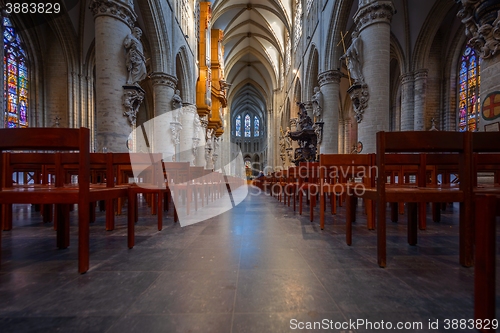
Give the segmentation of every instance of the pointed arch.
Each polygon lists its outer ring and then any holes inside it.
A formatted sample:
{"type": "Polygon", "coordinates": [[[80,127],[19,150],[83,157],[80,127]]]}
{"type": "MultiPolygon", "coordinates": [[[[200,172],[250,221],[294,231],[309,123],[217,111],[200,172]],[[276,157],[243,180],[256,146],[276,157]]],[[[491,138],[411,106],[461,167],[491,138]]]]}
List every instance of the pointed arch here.
{"type": "Polygon", "coordinates": [[[315,44],[312,44],[310,50],[308,60],[306,67],[307,69],[305,73],[306,74],[305,81],[305,98],[307,99],[311,98],[314,93],[314,87],[319,86],[318,80],[319,68],[319,53],[317,48],[315,44]]]}
{"type": "Polygon", "coordinates": [[[328,31],[336,33],[330,33],[326,41],[326,44],[323,61],[319,64],[325,66],[319,70],[320,72],[331,69],[339,68],[340,66],[340,48],[336,46],[340,40],[340,31],[346,31],[347,22],[348,22],[351,9],[354,3],[354,0],[345,0],[340,2],[339,6],[336,6],[330,21],[328,31]]]}
{"type": "Polygon", "coordinates": [[[413,53],[411,68],[410,70],[414,71],[428,68],[427,62],[429,58],[429,55],[435,36],[448,12],[456,5],[453,1],[436,1],[425,21],[419,34],[416,41],[413,53]]]}
{"type": "Polygon", "coordinates": [[[29,111],[30,103],[28,99],[29,87],[29,69],[27,55],[20,37],[16,29],[9,18],[2,17],[3,44],[4,64],[3,62],[4,73],[3,92],[5,109],[2,112],[2,126],[7,128],[28,127],[29,123],[29,111]]]}
{"type": "Polygon", "coordinates": [[[194,84],[190,81],[193,76],[191,72],[192,70],[192,66],[189,66],[190,61],[189,54],[187,51],[185,46],[182,46],[177,53],[176,58],[176,71],[175,73],[178,81],[177,84],[177,89],[181,92],[180,96],[183,98],[183,102],[195,104],[195,92],[193,88],[194,84]]]}
{"type": "Polygon", "coordinates": [[[479,94],[480,76],[480,58],[476,51],[471,46],[466,45],[460,59],[459,66],[458,85],[457,89],[458,101],[458,130],[462,132],[467,131],[476,131],[479,125],[480,117],[479,118],[480,98],[479,94]]]}
{"type": "Polygon", "coordinates": [[[302,101],[302,90],[300,80],[300,78],[297,78],[295,82],[293,97],[293,102],[291,106],[291,117],[293,118],[298,117],[298,112],[299,110],[298,103],[302,101]]]}
{"type": "Polygon", "coordinates": [[[154,72],[168,73],[169,74],[174,72],[175,61],[170,44],[169,33],[172,29],[169,28],[164,14],[170,11],[169,4],[165,1],[146,0],[137,2],[145,27],[144,35],[145,35],[150,44],[151,66],[151,71],[154,72]]]}

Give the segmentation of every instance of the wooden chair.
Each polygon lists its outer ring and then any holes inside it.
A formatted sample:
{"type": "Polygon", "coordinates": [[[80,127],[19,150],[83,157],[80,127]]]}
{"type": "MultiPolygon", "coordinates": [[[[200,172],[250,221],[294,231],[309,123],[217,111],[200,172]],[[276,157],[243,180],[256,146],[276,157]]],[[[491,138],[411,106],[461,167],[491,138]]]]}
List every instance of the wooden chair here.
{"type": "Polygon", "coordinates": [[[190,168],[189,162],[163,162],[163,166],[168,189],[170,190],[174,204],[174,222],[178,222],[178,210],[180,202],[186,206],[186,215],[190,215],[191,202],[193,199],[193,187],[191,183],[190,168]]]}
{"type": "Polygon", "coordinates": [[[208,196],[207,192],[209,179],[205,175],[205,171],[204,167],[200,167],[190,166],[190,175],[193,188],[195,211],[199,210],[198,209],[198,200],[202,201],[201,202],[201,207],[204,207],[206,201],[208,205],[208,196]]]}
{"type": "MultiPolygon", "coordinates": [[[[495,298],[496,290],[496,224],[497,218],[500,214],[500,132],[476,132],[471,134],[472,139],[473,163],[472,173],[475,201],[475,244],[474,305],[474,313],[475,319],[487,320],[491,321],[496,318],[495,298]],[[480,172],[487,172],[491,174],[493,181],[487,184],[479,181],[478,177],[480,172]]],[[[481,333],[489,330],[481,329],[481,333]]]]}
{"type": "Polygon", "coordinates": [[[282,169],[281,169],[275,172],[275,182],[273,188],[274,189],[274,193],[276,196],[279,202],[283,201],[285,196],[283,192],[285,186],[287,181],[286,178],[286,170],[282,169]]]}
{"type": "MultiPolygon", "coordinates": [[[[4,176],[4,183],[6,187],[32,185],[37,184],[48,183],[48,179],[45,178],[45,165],[50,164],[55,164],[55,154],[42,153],[18,154],[7,152],[3,154],[4,176]],[[20,182],[16,174],[17,181],[14,182],[13,177],[17,172],[30,173],[34,173],[32,182],[20,182]]],[[[6,204],[3,206],[2,231],[8,231],[12,229],[12,204],[6,204]]],[[[52,205],[44,205],[41,210],[43,217],[43,222],[48,222],[52,221],[52,205]]]]}
{"type": "MultiPolygon", "coordinates": [[[[152,208],[152,213],[157,215],[157,225],[158,231],[161,231],[163,226],[163,209],[169,207],[163,203],[165,200],[168,204],[169,196],[169,192],[165,181],[162,162],[162,154],[136,153],[125,154],[129,156],[121,156],[120,164],[123,170],[131,168],[135,179],[142,179],[144,182],[135,182],[130,185],[128,195],[129,203],[128,220],[138,221],[137,208],[138,210],[137,198],[137,194],[150,195],[150,199],[152,208]]],[[[135,224],[131,224],[128,229],[129,248],[135,245],[135,224]]]]}
{"type": "Polygon", "coordinates": [[[314,216],[314,208],[316,205],[316,198],[320,193],[320,170],[318,162],[302,162],[299,164],[298,175],[299,176],[298,183],[298,189],[297,189],[299,200],[299,214],[302,215],[303,201],[304,196],[309,200],[310,216],[310,220],[312,223],[314,216]]]}
{"type": "MultiPolygon", "coordinates": [[[[431,154],[427,156],[427,166],[433,169],[433,171],[430,176],[430,182],[431,186],[440,185],[446,186],[459,185],[453,182],[452,177],[455,177],[458,173],[458,167],[459,163],[457,154],[431,154]]],[[[432,202],[432,218],[434,222],[440,222],[441,216],[441,209],[446,207],[447,202],[432,202]]],[[[425,221],[420,218],[420,225],[421,229],[424,229],[422,225],[425,221]]]]}
{"type": "Polygon", "coordinates": [[[293,200],[293,210],[296,211],[296,204],[298,185],[298,167],[289,167],[285,174],[286,176],[286,180],[283,189],[284,201],[285,205],[287,203],[289,208],[292,200],[293,200]]]}
{"type": "MultiPolygon", "coordinates": [[[[320,154],[320,170],[321,168],[320,179],[321,188],[320,195],[320,227],[324,230],[326,198],[326,195],[330,194],[331,213],[336,215],[337,195],[341,196],[346,194],[355,195],[354,190],[358,187],[374,187],[374,174],[372,178],[374,159],[374,154],[320,154]]],[[[373,204],[371,200],[367,200],[365,204],[367,215],[367,226],[369,230],[375,228],[373,204]]],[[[346,234],[346,240],[349,246],[352,242],[352,238],[351,234],[346,234]]]]}
{"type": "MultiPolygon", "coordinates": [[[[475,205],[482,208],[476,209],[475,218],[476,225],[475,228],[475,257],[474,280],[474,319],[488,320],[490,322],[496,318],[495,296],[496,292],[496,218],[498,215],[498,208],[500,203],[500,199],[498,195],[482,193],[476,195],[475,205]]],[[[481,332],[488,332],[489,330],[480,329],[481,332]]]]}
{"type": "Polygon", "coordinates": [[[209,170],[203,170],[203,177],[205,181],[205,186],[206,186],[205,190],[207,203],[207,205],[209,201],[214,201],[218,199],[221,195],[223,189],[222,188],[223,177],[221,173],[215,171],[209,170]]]}
{"type": "MultiPolygon", "coordinates": [[[[116,182],[117,176],[117,166],[126,163],[130,163],[129,160],[123,161],[121,159],[129,155],[126,153],[90,153],[90,183],[92,188],[98,188],[102,187],[113,188],[123,188],[128,190],[129,184],[119,184],[116,182]]],[[[78,175],[78,171],[79,167],[78,162],[78,155],[73,153],[65,153],[61,155],[61,164],[65,173],[60,176],[65,178],[66,183],[70,183],[72,176],[78,175]]],[[[115,220],[115,202],[120,199],[126,198],[127,194],[122,197],[105,200],[106,222],[105,227],[107,231],[114,230],[115,220]]],[[[91,222],[95,221],[95,209],[91,209],[91,222]]],[[[50,168],[48,170],[50,173],[50,168]]]]}
{"type": "MultiPolygon", "coordinates": [[[[448,132],[426,132],[410,131],[406,132],[377,132],[377,167],[378,177],[377,186],[373,188],[366,188],[361,197],[377,201],[377,255],[379,267],[386,267],[386,202],[405,202],[408,206],[408,239],[410,244],[416,244],[417,224],[417,203],[434,202],[460,202],[460,263],[468,268],[473,262],[473,247],[472,212],[471,204],[472,196],[472,187],[471,177],[467,174],[471,167],[472,159],[469,137],[470,133],[448,132]],[[381,176],[385,176],[385,170],[387,153],[449,153],[458,155],[460,182],[459,186],[426,186],[426,154],[419,155],[418,171],[420,179],[418,186],[388,186],[381,176]]],[[[352,210],[352,207],[348,207],[348,216],[352,210]]],[[[348,224],[350,218],[346,217],[348,224]]]]}
{"type": "MultiPolygon", "coordinates": [[[[78,185],[64,184],[64,177],[57,176],[55,185],[9,186],[5,182],[4,160],[0,158],[0,170],[3,177],[0,177],[0,203],[2,207],[8,204],[20,203],[49,204],[57,204],[56,214],[58,215],[57,242],[59,248],[66,248],[69,244],[69,221],[67,217],[68,204],[78,204],[78,254],[78,272],[85,273],[89,268],[89,224],[91,203],[101,200],[106,200],[127,195],[127,188],[105,187],[90,187],[90,133],[88,128],[73,129],[63,128],[35,128],[19,129],[0,129],[0,153],[6,150],[27,151],[53,150],[58,151],[78,151],[78,185]]],[[[64,174],[61,164],[61,154],[56,154],[55,167],[58,175],[64,174]]]]}

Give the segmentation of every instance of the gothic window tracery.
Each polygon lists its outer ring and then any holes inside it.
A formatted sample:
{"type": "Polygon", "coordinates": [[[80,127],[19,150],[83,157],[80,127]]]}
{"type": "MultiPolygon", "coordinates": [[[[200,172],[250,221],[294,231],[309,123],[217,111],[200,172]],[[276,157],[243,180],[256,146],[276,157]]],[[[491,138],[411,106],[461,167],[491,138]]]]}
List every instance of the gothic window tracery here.
{"type": "Polygon", "coordinates": [[[245,130],[244,132],[244,136],[247,137],[251,137],[251,119],[249,114],[246,114],[244,121],[245,130]]]}
{"type": "Polygon", "coordinates": [[[308,13],[309,13],[314,2],[314,0],[307,0],[306,11],[308,13]]]}
{"type": "Polygon", "coordinates": [[[235,134],[237,137],[241,137],[241,115],[239,115],[236,117],[235,126],[235,134]]]}
{"type": "Polygon", "coordinates": [[[458,88],[458,127],[459,131],[476,131],[479,121],[479,109],[480,105],[479,88],[480,83],[479,68],[480,65],[478,61],[479,58],[474,49],[469,46],[467,46],[462,56],[460,64],[458,88]]]}
{"type": "Polygon", "coordinates": [[[286,40],[285,51],[285,72],[286,74],[289,72],[291,65],[291,44],[290,39],[288,36],[286,40]]]}
{"type": "Polygon", "coordinates": [[[254,137],[258,137],[260,134],[260,121],[258,117],[256,115],[254,118],[254,137]]]}
{"type": "Polygon", "coordinates": [[[294,38],[293,49],[296,50],[298,46],[300,39],[302,35],[302,0],[295,0],[295,6],[294,27],[294,38]]]}
{"type": "Polygon", "coordinates": [[[177,19],[179,23],[184,34],[188,34],[190,33],[189,29],[191,16],[190,18],[190,0],[180,0],[178,1],[177,2],[177,11],[176,13],[177,19]]]}
{"type": "Polygon", "coordinates": [[[2,22],[3,26],[4,50],[4,123],[3,127],[15,128],[16,127],[28,127],[28,73],[26,53],[22,47],[22,43],[18,35],[9,18],[4,17],[2,22]]]}

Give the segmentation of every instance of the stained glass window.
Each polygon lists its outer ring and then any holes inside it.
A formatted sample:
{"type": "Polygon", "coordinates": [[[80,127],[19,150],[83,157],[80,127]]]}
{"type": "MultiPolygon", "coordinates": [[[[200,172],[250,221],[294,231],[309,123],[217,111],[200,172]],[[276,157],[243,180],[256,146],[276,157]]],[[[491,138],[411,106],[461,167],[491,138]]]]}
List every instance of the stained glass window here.
{"type": "Polygon", "coordinates": [[[291,65],[291,44],[290,39],[291,38],[287,37],[285,47],[285,73],[288,73],[290,69],[291,65]]]}
{"type": "Polygon", "coordinates": [[[258,137],[260,134],[260,122],[258,117],[256,115],[254,118],[254,137],[258,137]]]}
{"type": "Polygon", "coordinates": [[[236,117],[235,128],[235,133],[237,137],[241,137],[241,115],[239,115],[236,117]]]}
{"type": "Polygon", "coordinates": [[[26,64],[26,54],[21,45],[21,41],[12,24],[9,18],[4,17],[2,22],[4,34],[4,102],[4,127],[14,128],[15,127],[28,127],[28,121],[27,116],[28,108],[28,72],[26,64]]]}
{"type": "Polygon", "coordinates": [[[307,0],[306,12],[309,13],[313,4],[314,0],[307,0]]]}
{"type": "Polygon", "coordinates": [[[251,137],[251,119],[249,114],[248,113],[245,117],[244,122],[245,120],[245,127],[244,136],[247,137],[251,137]]]}
{"type": "Polygon", "coordinates": [[[302,0],[295,0],[295,7],[294,28],[294,50],[296,49],[299,43],[301,35],[302,35],[302,0]]]}
{"type": "Polygon", "coordinates": [[[475,131],[477,128],[479,120],[479,107],[480,103],[479,92],[479,88],[480,82],[478,57],[476,54],[475,50],[468,46],[467,46],[462,56],[460,67],[459,82],[459,95],[458,99],[459,113],[459,123],[458,125],[459,131],[475,131]]]}

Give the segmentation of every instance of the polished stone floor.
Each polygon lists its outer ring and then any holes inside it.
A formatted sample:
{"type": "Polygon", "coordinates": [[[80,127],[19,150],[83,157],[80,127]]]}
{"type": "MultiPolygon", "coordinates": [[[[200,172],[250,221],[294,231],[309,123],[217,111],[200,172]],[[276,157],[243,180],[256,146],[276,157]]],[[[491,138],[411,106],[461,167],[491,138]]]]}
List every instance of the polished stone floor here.
{"type": "MultiPolygon", "coordinates": [[[[136,247],[127,250],[125,216],[118,217],[116,230],[105,232],[103,212],[91,228],[91,269],[84,275],[77,274],[76,223],[72,226],[72,245],[67,250],[56,250],[55,233],[51,225],[42,223],[38,215],[27,206],[16,207],[14,230],[2,233],[2,265],[0,269],[0,332],[199,332],[232,333],[251,332],[262,333],[297,332],[374,332],[377,324],[422,323],[422,329],[393,329],[394,332],[456,332],[460,329],[445,329],[445,319],[473,319],[473,268],[462,268],[458,263],[458,239],[457,208],[450,207],[444,212],[441,223],[433,223],[429,217],[427,231],[419,231],[418,246],[409,246],[406,242],[406,222],[403,216],[397,224],[388,221],[388,266],[384,269],[377,267],[375,255],[376,245],[375,231],[367,231],[361,204],[359,208],[352,246],[345,245],[344,208],[334,218],[329,214],[325,231],[320,230],[318,209],[313,223],[309,222],[308,214],[301,216],[271,197],[262,194],[248,196],[240,205],[220,216],[182,228],[173,222],[171,212],[165,219],[165,228],[159,233],[156,228],[156,217],[149,215],[146,207],[141,208],[141,217],[136,229],[136,247]],[[367,326],[335,328],[335,324],[357,320],[370,321],[373,329],[367,326]],[[298,329],[314,322],[326,324],[325,329],[298,329]],[[437,321],[440,329],[429,329],[429,324],[437,321]]],[[[496,297],[500,303],[500,285],[496,297]]]]}

